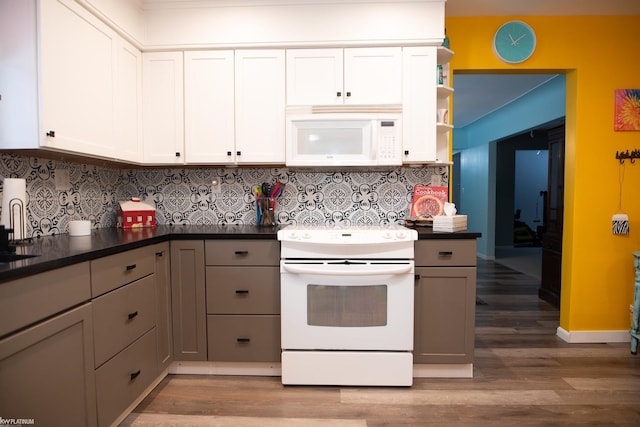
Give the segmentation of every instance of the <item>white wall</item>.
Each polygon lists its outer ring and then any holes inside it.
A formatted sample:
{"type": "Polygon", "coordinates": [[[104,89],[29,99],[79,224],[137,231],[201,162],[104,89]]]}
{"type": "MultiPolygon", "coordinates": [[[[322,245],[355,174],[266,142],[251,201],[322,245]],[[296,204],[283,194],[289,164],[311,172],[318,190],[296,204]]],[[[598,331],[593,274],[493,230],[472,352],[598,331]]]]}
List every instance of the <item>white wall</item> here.
{"type": "Polygon", "coordinates": [[[141,0],[75,0],[84,6],[105,21],[122,35],[139,48],[144,44],[144,32],[143,13],[141,0]]]}
{"type": "MultiPolygon", "coordinates": [[[[409,1],[397,0],[375,1],[368,0],[336,1],[323,0],[287,2],[275,1],[268,2],[247,1],[231,2],[187,2],[187,7],[176,8],[171,3],[144,10],[144,20],[146,28],[145,45],[150,49],[219,47],[302,46],[393,44],[398,45],[421,44],[440,44],[444,33],[444,0],[409,1]]],[[[95,2],[104,0],[90,0],[95,2]]]]}

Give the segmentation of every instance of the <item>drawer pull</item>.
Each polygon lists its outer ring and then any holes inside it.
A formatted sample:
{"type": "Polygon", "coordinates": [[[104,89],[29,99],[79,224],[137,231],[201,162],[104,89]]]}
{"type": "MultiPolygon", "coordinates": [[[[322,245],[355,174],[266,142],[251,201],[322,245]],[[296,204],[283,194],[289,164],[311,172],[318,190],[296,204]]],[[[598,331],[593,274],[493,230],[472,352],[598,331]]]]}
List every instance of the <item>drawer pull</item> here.
{"type": "Polygon", "coordinates": [[[135,311],[128,314],[128,319],[131,320],[134,318],[138,315],[138,311],[135,311]]]}
{"type": "Polygon", "coordinates": [[[248,343],[250,342],[250,338],[246,337],[239,337],[238,339],[237,337],[237,342],[240,343],[248,343]]]}
{"type": "Polygon", "coordinates": [[[235,251],[235,255],[248,255],[249,253],[249,251],[235,251]]]}
{"type": "Polygon", "coordinates": [[[451,251],[439,251],[438,254],[440,256],[452,256],[453,254],[453,252],[451,251]]]}
{"type": "Polygon", "coordinates": [[[163,257],[165,252],[166,251],[159,251],[154,254],[158,257],[163,257]]]}
{"type": "Polygon", "coordinates": [[[138,377],[141,373],[141,371],[140,369],[130,374],[130,380],[132,381],[138,377]]]}
{"type": "Polygon", "coordinates": [[[415,280],[419,280],[421,279],[421,275],[419,274],[415,274],[414,277],[415,280]]]}
{"type": "Polygon", "coordinates": [[[136,264],[126,265],[126,270],[129,271],[135,269],[137,265],[136,264]]]}
{"type": "Polygon", "coordinates": [[[240,295],[241,294],[249,294],[249,290],[236,290],[235,293],[240,295]]]}

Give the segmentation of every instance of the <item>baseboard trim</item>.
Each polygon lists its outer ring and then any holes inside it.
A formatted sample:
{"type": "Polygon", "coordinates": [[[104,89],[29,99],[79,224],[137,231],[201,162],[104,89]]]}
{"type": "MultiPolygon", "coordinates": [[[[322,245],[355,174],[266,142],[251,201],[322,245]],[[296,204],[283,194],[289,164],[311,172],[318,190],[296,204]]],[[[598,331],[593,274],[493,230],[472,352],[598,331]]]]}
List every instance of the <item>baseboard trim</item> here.
{"type": "Polygon", "coordinates": [[[414,378],[473,378],[473,363],[467,364],[414,364],[413,369],[413,374],[414,378]]]}
{"type": "MultiPolygon", "coordinates": [[[[171,374],[219,375],[258,376],[281,376],[281,363],[253,362],[223,362],[201,361],[174,361],[167,372],[171,374]]],[[[473,378],[473,363],[466,364],[413,364],[413,378],[473,378]]]]}
{"type": "Polygon", "coordinates": [[[224,362],[202,361],[174,361],[169,369],[169,374],[186,374],[209,375],[224,375],[257,376],[281,376],[281,364],[278,362],[271,363],[267,362],[224,362]]]}
{"type": "Polygon", "coordinates": [[[628,330],[589,331],[567,331],[559,326],[557,329],[557,336],[568,343],[613,343],[630,342],[630,335],[628,330]]]}

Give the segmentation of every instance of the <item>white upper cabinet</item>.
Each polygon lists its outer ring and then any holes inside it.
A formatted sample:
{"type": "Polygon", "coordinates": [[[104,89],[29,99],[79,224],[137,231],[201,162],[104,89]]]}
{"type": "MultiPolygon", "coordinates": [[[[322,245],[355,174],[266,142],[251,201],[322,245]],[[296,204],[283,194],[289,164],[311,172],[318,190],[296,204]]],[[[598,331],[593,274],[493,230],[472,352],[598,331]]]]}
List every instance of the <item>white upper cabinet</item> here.
{"type": "Polygon", "coordinates": [[[41,1],[40,5],[41,11],[41,56],[43,128],[47,136],[43,140],[44,146],[62,150],[87,153],[110,157],[114,154],[112,146],[114,138],[115,103],[114,98],[116,79],[116,33],[72,1],[41,1]]]}
{"type": "Polygon", "coordinates": [[[124,142],[135,151],[140,145],[136,101],[131,99],[139,95],[139,66],[120,53],[126,48],[131,55],[140,55],[139,51],[127,43],[111,29],[73,0],[28,1],[24,0],[3,0],[0,4],[0,21],[2,45],[0,52],[0,75],[2,100],[0,109],[2,148],[44,148],[105,158],[132,161],[139,160],[133,152],[120,150],[118,141],[124,142]]]}
{"type": "Polygon", "coordinates": [[[116,151],[115,156],[121,159],[139,163],[143,161],[142,106],[142,54],[138,49],[124,40],[120,40],[117,47],[117,66],[116,95],[115,99],[117,107],[115,113],[116,126],[115,137],[112,145],[116,151]]]}
{"type": "Polygon", "coordinates": [[[384,47],[380,48],[360,48],[344,49],[345,102],[352,104],[400,104],[402,100],[402,49],[398,47],[384,47]]]}
{"type": "Polygon", "coordinates": [[[184,101],[183,78],[183,52],[144,52],[143,57],[143,108],[144,164],[184,164],[184,101]]]}
{"type": "Polygon", "coordinates": [[[403,49],[404,62],[403,77],[403,147],[404,151],[403,163],[420,163],[436,161],[436,82],[437,56],[436,47],[409,47],[403,49]]]}
{"type": "Polygon", "coordinates": [[[285,51],[281,49],[273,50],[236,50],[235,55],[235,146],[236,162],[240,164],[285,164],[285,51]]]}
{"type": "Polygon", "coordinates": [[[380,48],[318,49],[287,49],[287,105],[292,105],[397,104],[402,103],[402,49],[398,47],[384,47],[380,48]]]}
{"type": "Polygon", "coordinates": [[[286,53],[286,70],[287,76],[286,83],[287,105],[331,105],[342,104],[344,99],[343,76],[343,49],[289,49],[286,53]]]}
{"type": "Polygon", "coordinates": [[[447,85],[450,81],[448,62],[453,53],[447,49],[434,46],[428,47],[407,47],[403,49],[403,145],[404,149],[403,162],[407,164],[416,163],[449,163],[449,131],[452,127],[449,122],[449,112],[450,96],[454,90],[447,85]],[[442,69],[443,83],[439,83],[439,69],[442,69]],[[442,122],[438,123],[438,114],[440,110],[442,122]]]}
{"type": "Polygon", "coordinates": [[[189,164],[235,164],[234,89],[234,51],[230,50],[223,51],[188,51],[184,52],[185,128],[185,161],[189,164]]]}

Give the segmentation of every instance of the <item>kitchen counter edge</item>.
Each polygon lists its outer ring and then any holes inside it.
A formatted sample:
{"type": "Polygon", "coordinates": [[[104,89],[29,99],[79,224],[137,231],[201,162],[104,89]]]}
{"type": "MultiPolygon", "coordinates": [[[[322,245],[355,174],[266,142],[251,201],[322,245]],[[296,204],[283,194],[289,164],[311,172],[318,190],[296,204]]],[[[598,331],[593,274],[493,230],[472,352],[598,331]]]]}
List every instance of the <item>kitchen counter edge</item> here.
{"type": "MultiPolygon", "coordinates": [[[[127,230],[116,228],[104,228],[92,230],[91,235],[75,237],[63,234],[33,238],[30,243],[18,244],[16,254],[38,255],[34,257],[0,264],[0,283],[9,281],[77,263],[91,260],[141,247],[173,240],[257,239],[276,239],[277,231],[286,226],[274,227],[264,227],[253,225],[163,225],[152,228],[142,228],[127,230]]],[[[475,239],[480,237],[481,233],[467,232],[458,232],[452,233],[434,232],[429,228],[418,229],[418,239],[475,239]]]]}

